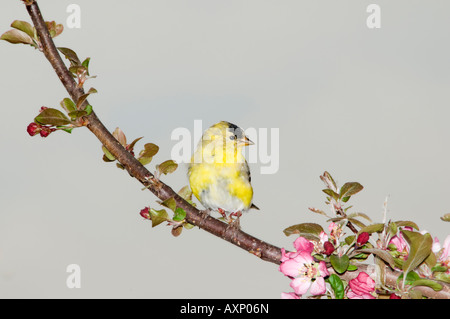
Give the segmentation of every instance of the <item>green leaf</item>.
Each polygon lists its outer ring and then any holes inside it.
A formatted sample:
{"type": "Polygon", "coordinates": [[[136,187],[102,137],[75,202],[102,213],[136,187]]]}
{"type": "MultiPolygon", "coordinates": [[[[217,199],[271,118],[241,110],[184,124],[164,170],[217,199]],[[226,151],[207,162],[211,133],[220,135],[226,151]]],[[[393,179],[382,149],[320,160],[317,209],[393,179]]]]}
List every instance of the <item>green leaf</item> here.
{"type": "Polygon", "coordinates": [[[346,244],[349,245],[351,245],[355,240],[355,235],[350,235],[346,237],[345,236],[345,240],[344,238],[346,244]]]}
{"type": "Polygon", "coordinates": [[[445,272],[447,271],[447,267],[445,267],[439,264],[436,265],[431,268],[432,273],[433,272],[445,272]]]}
{"type": "Polygon", "coordinates": [[[81,62],[76,53],[72,50],[68,48],[60,47],[56,48],[65,56],[65,58],[69,60],[72,66],[76,66],[81,65],[81,62]]]}
{"type": "Polygon", "coordinates": [[[343,299],[344,297],[344,286],[342,280],[335,274],[331,274],[326,280],[330,285],[333,290],[334,294],[336,299],[343,299]]]}
{"type": "Polygon", "coordinates": [[[301,223],[303,224],[299,224],[293,225],[283,230],[284,234],[287,236],[289,236],[293,234],[300,234],[298,235],[309,239],[318,239],[319,234],[323,231],[323,229],[321,225],[313,223],[301,223]]]}
{"type": "Polygon", "coordinates": [[[323,215],[329,217],[325,212],[319,209],[310,207],[311,208],[307,208],[311,211],[315,213],[323,215]]]}
{"type": "Polygon", "coordinates": [[[384,250],[373,248],[366,248],[362,249],[357,250],[357,252],[370,253],[371,253],[377,256],[383,260],[390,265],[390,267],[394,269],[395,267],[395,263],[394,259],[390,253],[384,250]]]}
{"type": "Polygon", "coordinates": [[[98,93],[96,92],[98,91],[94,88],[90,88],[88,92],[87,93],[82,95],[78,100],[76,106],[77,109],[80,109],[82,105],[87,99],[90,94],[98,93]]]}
{"type": "Polygon", "coordinates": [[[399,227],[411,227],[417,230],[419,230],[419,228],[417,224],[411,221],[396,221],[395,224],[399,227]]]}
{"type": "Polygon", "coordinates": [[[170,209],[175,212],[176,208],[176,202],[174,198],[172,197],[171,197],[159,203],[162,205],[170,209]]]}
{"type": "Polygon", "coordinates": [[[384,228],[384,224],[382,223],[375,223],[377,224],[372,224],[362,228],[358,233],[359,234],[363,232],[366,232],[370,234],[376,232],[382,232],[384,228]]]}
{"type": "Polygon", "coordinates": [[[92,113],[93,109],[91,105],[89,103],[85,108],[84,110],[88,113],[86,114],[89,115],[92,113]]]}
{"type": "Polygon", "coordinates": [[[41,124],[46,125],[62,126],[65,125],[70,124],[71,122],[62,112],[56,109],[51,108],[47,108],[42,111],[39,115],[35,117],[35,121],[41,124]]]}
{"type": "Polygon", "coordinates": [[[352,196],[346,196],[348,197],[344,197],[340,200],[342,200],[342,202],[346,203],[351,197],[352,196]]]}
{"type": "Polygon", "coordinates": [[[446,214],[439,218],[442,220],[446,222],[450,222],[450,213],[448,213],[446,214]]]}
{"type": "Polygon", "coordinates": [[[326,194],[328,195],[337,201],[339,200],[339,195],[337,193],[330,189],[323,189],[322,191],[326,194]]]}
{"type": "Polygon", "coordinates": [[[68,133],[71,133],[73,129],[73,127],[57,127],[64,131],[68,133]]]}
{"type": "Polygon", "coordinates": [[[359,192],[363,189],[363,186],[357,182],[347,182],[349,183],[345,183],[341,188],[339,193],[339,197],[340,199],[354,195],[359,192]]]}
{"type": "Polygon", "coordinates": [[[366,225],[357,219],[353,218],[351,218],[347,217],[348,220],[359,227],[362,228],[366,227],[366,225]]]}
{"type": "Polygon", "coordinates": [[[357,212],[353,213],[352,213],[347,216],[349,218],[362,217],[366,219],[367,221],[372,222],[371,218],[367,215],[363,213],[357,212]]]}
{"type": "Polygon", "coordinates": [[[155,144],[151,143],[148,143],[144,145],[144,150],[142,150],[139,154],[140,157],[145,157],[150,158],[154,156],[158,153],[160,147],[155,144]]]}
{"type": "Polygon", "coordinates": [[[29,35],[24,32],[14,29],[6,32],[1,35],[0,40],[4,40],[13,44],[27,44],[32,45],[34,44],[33,40],[29,35]]]}
{"type": "Polygon", "coordinates": [[[186,185],[178,191],[178,195],[187,201],[191,201],[192,199],[192,194],[193,194],[189,186],[186,185]]]}
{"type": "Polygon", "coordinates": [[[81,65],[84,67],[85,67],[87,74],[89,77],[89,73],[88,66],[89,68],[90,57],[87,58],[83,61],[81,65]]]}
{"type": "Polygon", "coordinates": [[[326,184],[329,189],[333,190],[337,190],[337,187],[335,182],[331,175],[326,171],[325,171],[323,175],[319,178],[326,184]]]}
{"type": "Polygon", "coordinates": [[[117,141],[123,146],[125,147],[127,145],[127,141],[126,136],[122,130],[118,127],[113,131],[113,133],[112,134],[117,141]]]}
{"type": "Polygon", "coordinates": [[[76,106],[74,102],[69,98],[64,98],[61,102],[60,104],[63,109],[68,113],[72,112],[76,110],[76,106]]]}
{"type": "Polygon", "coordinates": [[[169,219],[168,215],[165,209],[157,210],[156,210],[152,208],[151,207],[149,212],[151,217],[152,225],[152,227],[154,227],[169,219]]]}
{"type": "Polygon", "coordinates": [[[76,65],[78,66],[73,66],[69,67],[69,71],[75,75],[78,75],[87,74],[87,71],[85,67],[80,65],[76,65]]]}
{"type": "Polygon", "coordinates": [[[191,229],[195,227],[195,226],[189,223],[185,223],[187,222],[183,223],[183,227],[186,229],[191,229]]]}
{"type": "Polygon", "coordinates": [[[103,160],[106,162],[111,162],[116,160],[116,159],[109,151],[106,147],[102,145],[102,150],[104,154],[103,160]]]}
{"type": "Polygon", "coordinates": [[[356,271],[358,268],[356,265],[350,264],[349,263],[349,267],[348,265],[347,271],[356,271]]]}
{"type": "Polygon", "coordinates": [[[390,222],[388,225],[388,229],[390,233],[391,236],[395,236],[397,234],[398,230],[397,224],[394,222],[390,222]]]}
{"type": "Polygon", "coordinates": [[[330,261],[333,268],[336,272],[340,274],[344,273],[347,269],[349,265],[349,257],[346,255],[344,255],[340,257],[336,255],[331,255],[330,257],[330,261]]]}
{"type": "Polygon", "coordinates": [[[444,282],[450,284],[450,275],[449,275],[444,272],[437,272],[433,274],[433,275],[437,281],[438,280],[439,280],[444,282]]]}
{"type": "Polygon", "coordinates": [[[408,273],[410,271],[414,269],[418,266],[430,255],[433,242],[432,236],[428,233],[423,235],[419,233],[405,230],[401,230],[402,233],[410,246],[410,250],[408,258],[403,265],[402,269],[404,273],[408,273]]]}
{"type": "Polygon", "coordinates": [[[12,27],[19,30],[24,32],[29,36],[32,38],[34,38],[35,32],[35,28],[29,23],[25,21],[16,20],[12,22],[11,27],[12,27]]]}
{"type": "Polygon", "coordinates": [[[83,116],[86,116],[87,114],[88,113],[84,110],[77,110],[73,111],[69,113],[68,112],[69,117],[73,120],[75,120],[83,116]]]}
{"type": "Polygon", "coordinates": [[[184,220],[186,216],[186,213],[183,208],[177,207],[174,212],[174,215],[172,219],[175,221],[180,221],[184,220]]]}
{"type": "Polygon", "coordinates": [[[156,169],[160,171],[159,172],[166,175],[173,172],[177,169],[178,165],[175,161],[171,160],[168,160],[156,166],[156,169]]]}
{"type": "Polygon", "coordinates": [[[128,145],[128,150],[133,150],[136,143],[144,137],[140,137],[135,139],[128,145]]]}
{"type": "Polygon", "coordinates": [[[146,165],[150,163],[152,161],[152,157],[139,157],[138,160],[141,164],[145,166],[146,165]]]}
{"type": "Polygon", "coordinates": [[[397,279],[397,284],[400,280],[401,281],[404,279],[406,285],[412,285],[413,282],[420,279],[420,277],[416,272],[412,271],[408,272],[405,279],[404,278],[404,273],[401,274],[397,279]]]}
{"type": "Polygon", "coordinates": [[[47,21],[45,22],[46,24],[51,37],[53,38],[57,36],[63,32],[63,25],[59,24],[55,24],[57,23],[54,21],[49,22],[47,21]]]}
{"type": "Polygon", "coordinates": [[[433,280],[426,279],[422,279],[422,278],[417,280],[412,283],[412,286],[426,286],[431,288],[435,291],[440,291],[443,287],[442,285],[433,280]]]}

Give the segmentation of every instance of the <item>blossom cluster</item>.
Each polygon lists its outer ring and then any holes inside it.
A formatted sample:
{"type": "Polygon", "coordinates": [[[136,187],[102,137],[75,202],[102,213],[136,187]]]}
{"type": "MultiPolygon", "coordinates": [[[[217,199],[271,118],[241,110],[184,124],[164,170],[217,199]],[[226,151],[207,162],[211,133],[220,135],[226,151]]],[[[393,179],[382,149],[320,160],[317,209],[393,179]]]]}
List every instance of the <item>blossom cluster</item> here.
{"type": "MultiPolygon", "coordinates": [[[[382,293],[392,299],[397,299],[406,294],[405,291],[398,291],[394,290],[386,291],[384,287],[377,287],[375,274],[370,275],[363,271],[358,271],[357,262],[349,263],[343,271],[333,264],[333,257],[342,260],[348,260],[344,256],[352,258],[361,258],[366,247],[378,253],[383,250],[397,260],[395,268],[401,271],[401,261],[407,260],[412,247],[405,238],[402,231],[412,231],[412,227],[401,227],[394,236],[389,235],[385,244],[381,240],[377,240],[375,246],[368,242],[372,234],[365,232],[360,232],[352,241],[345,237],[341,226],[332,222],[328,227],[330,236],[322,230],[315,239],[308,239],[301,235],[292,243],[296,251],[286,251],[283,247],[279,271],[290,279],[290,287],[294,290],[290,292],[283,292],[280,296],[284,299],[301,299],[306,293],[317,298],[324,296],[331,298],[366,299],[376,299],[382,293]],[[355,271],[354,276],[349,276],[351,279],[346,282],[337,276],[347,271],[355,271]]],[[[450,234],[441,245],[436,237],[432,246],[432,253],[436,258],[436,265],[430,268],[426,263],[422,263],[417,269],[417,278],[437,279],[447,281],[450,274],[450,234]]],[[[380,230],[381,235],[385,234],[380,230]]],[[[429,284],[435,281],[430,280],[429,284]]]]}

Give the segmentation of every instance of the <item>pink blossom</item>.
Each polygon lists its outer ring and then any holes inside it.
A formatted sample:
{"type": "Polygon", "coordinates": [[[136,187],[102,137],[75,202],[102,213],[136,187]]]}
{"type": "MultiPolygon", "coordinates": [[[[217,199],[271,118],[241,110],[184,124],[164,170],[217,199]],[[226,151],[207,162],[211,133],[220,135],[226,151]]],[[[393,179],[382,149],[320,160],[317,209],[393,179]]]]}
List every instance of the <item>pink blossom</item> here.
{"type": "MultiPolygon", "coordinates": [[[[399,231],[396,235],[392,237],[389,243],[390,245],[394,245],[399,253],[400,253],[400,258],[405,259],[406,259],[409,253],[409,247],[401,232],[399,231]]],[[[412,227],[404,227],[403,229],[412,231],[412,227]]]]}
{"type": "Polygon", "coordinates": [[[438,258],[438,262],[440,262],[442,266],[444,266],[448,268],[446,272],[450,274],[450,235],[448,235],[444,241],[444,243],[442,249],[438,239],[436,238],[435,237],[434,243],[432,247],[432,251],[435,253],[438,258]]]}
{"type": "Polygon", "coordinates": [[[342,227],[338,224],[333,223],[335,222],[331,222],[328,228],[330,233],[331,242],[339,242],[339,239],[342,233],[342,227]]]}
{"type": "Polygon", "coordinates": [[[323,231],[321,231],[319,235],[320,243],[322,243],[322,244],[328,241],[328,235],[323,231]]]}
{"type": "Polygon", "coordinates": [[[293,279],[290,284],[294,291],[297,295],[303,295],[310,289],[311,294],[316,295],[324,294],[326,291],[324,277],[329,275],[328,271],[324,262],[320,261],[319,263],[315,262],[311,254],[315,246],[309,241],[302,237],[300,237],[293,243],[298,252],[292,253],[286,253],[283,248],[282,253],[282,262],[279,269],[283,274],[293,279]]]}
{"type": "Polygon", "coordinates": [[[294,242],[294,246],[295,248],[298,252],[303,251],[310,253],[314,250],[314,244],[303,237],[298,237],[294,242]]]}
{"type": "Polygon", "coordinates": [[[364,272],[360,272],[357,277],[349,281],[349,286],[351,290],[347,294],[348,299],[376,299],[371,293],[375,291],[375,282],[368,274],[364,272]]]}
{"type": "Polygon", "coordinates": [[[292,292],[287,293],[283,292],[281,294],[281,299],[300,299],[300,295],[299,297],[296,293],[292,292]]]}
{"type": "Polygon", "coordinates": [[[333,222],[331,222],[328,227],[328,230],[331,232],[337,228],[337,225],[333,222]]]}

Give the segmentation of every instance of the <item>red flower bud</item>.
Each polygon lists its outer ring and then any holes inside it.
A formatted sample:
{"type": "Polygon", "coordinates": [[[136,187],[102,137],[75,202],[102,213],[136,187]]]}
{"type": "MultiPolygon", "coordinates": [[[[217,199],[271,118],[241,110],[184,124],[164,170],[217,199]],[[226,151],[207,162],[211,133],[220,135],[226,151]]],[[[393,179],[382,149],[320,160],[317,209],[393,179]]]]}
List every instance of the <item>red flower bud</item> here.
{"type": "Polygon", "coordinates": [[[40,113],[49,107],[42,106],[39,111],[40,113]]]}
{"type": "Polygon", "coordinates": [[[400,299],[402,298],[394,293],[393,293],[391,294],[389,299],[400,299]]]}
{"type": "Polygon", "coordinates": [[[335,249],[332,243],[328,241],[327,241],[323,244],[324,248],[324,254],[328,255],[328,256],[332,254],[333,253],[335,249]]]}
{"type": "Polygon", "coordinates": [[[358,246],[362,246],[368,242],[370,235],[370,234],[366,232],[362,232],[357,238],[357,244],[358,246]]]}
{"type": "Polygon", "coordinates": [[[41,137],[45,137],[44,138],[48,136],[52,131],[50,128],[46,127],[42,127],[42,128],[39,133],[40,133],[41,137]]]}
{"type": "Polygon", "coordinates": [[[147,219],[151,219],[151,217],[149,211],[149,207],[146,207],[140,211],[140,215],[144,218],[147,219]]]}
{"type": "Polygon", "coordinates": [[[41,126],[38,124],[34,122],[33,122],[29,124],[27,128],[27,131],[30,136],[33,136],[39,133],[41,129],[41,126]]]}

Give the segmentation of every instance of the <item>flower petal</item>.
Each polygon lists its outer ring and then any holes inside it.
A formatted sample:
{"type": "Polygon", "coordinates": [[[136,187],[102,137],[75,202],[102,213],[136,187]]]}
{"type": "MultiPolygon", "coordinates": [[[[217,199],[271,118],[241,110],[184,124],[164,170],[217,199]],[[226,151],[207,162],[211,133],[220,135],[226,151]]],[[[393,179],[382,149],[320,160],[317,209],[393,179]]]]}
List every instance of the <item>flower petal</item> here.
{"type": "Polygon", "coordinates": [[[309,278],[305,276],[301,276],[301,277],[296,278],[291,281],[290,285],[294,290],[296,294],[301,295],[305,294],[308,290],[311,284],[311,282],[309,278]]]}
{"type": "Polygon", "coordinates": [[[314,244],[303,237],[298,237],[294,242],[294,246],[295,248],[298,252],[303,251],[310,253],[312,252],[314,248],[314,244]]]}
{"type": "Polygon", "coordinates": [[[283,273],[284,275],[292,277],[297,277],[299,274],[299,270],[303,265],[299,263],[299,262],[296,257],[295,259],[290,259],[282,263],[279,268],[279,271],[283,273]]]}
{"type": "Polygon", "coordinates": [[[319,271],[321,276],[324,277],[328,276],[330,275],[327,269],[326,265],[324,261],[320,261],[319,266],[319,271]]]}
{"type": "Polygon", "coordinates": [[[288,293],[282,292],[281,295],[281,299],[300,299],[300,296],[299,296],[293,292],[288,293]]]}
{"type": "Polygon", "coordinates": [[[321,295],[325,293],[326,291],[325,281],[323,277],[319,277],[312,283],[310,291],[312,295],[321,295]]]}

